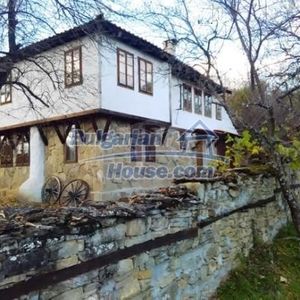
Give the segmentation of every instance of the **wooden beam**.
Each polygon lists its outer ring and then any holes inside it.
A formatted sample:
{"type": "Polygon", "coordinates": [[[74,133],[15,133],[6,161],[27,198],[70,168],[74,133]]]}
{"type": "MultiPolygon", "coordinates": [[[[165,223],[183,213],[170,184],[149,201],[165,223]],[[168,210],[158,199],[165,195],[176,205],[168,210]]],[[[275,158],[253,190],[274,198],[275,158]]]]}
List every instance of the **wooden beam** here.
{"type": "Polygon", "coordinates": [[[109,130],[111,123],[111,119],[107,119],[104,129],[103,134],[101,138],[102,142],[104,142],[106,140],[107,136],[107,134],[109,130]]]}
{"type": "Polygon", "coordinates": [[[121,113],[103,109],[91,109],[93,110],[88,110],[76,113],[66,115],[62,115],[58,117],[54,117],[38,120],[27,122],[22,123],[14,125],[2,127],[0,129],[0,133],[3,134],[8,132],[15,131],[21,129],[26,129],[30,127],[39,125],[48,126],[53,126],[59,123],[63,123],[67,120],[70,122],[80,119],[88,121],[92,118],[99,117],[103,117],[107,118],[108,117],[111,119],[115,118],[118,120],[126,122],[135,122],[139,121],[143,122],[146,121],[150,124],[161,126],[171,125],[169,122],[159,121],[137,116],[121,113]]]}
{"type": "Polygon", "coordinates": [[[162,138],[162,143],[161,141],[162,145],[164,145],[166,138],[169,128],[169,126],[167,126],[164,130],[162,138]]]}
{"type": "Polygon", "coordinates": [[[46,135],[43,130],[42,126],[37,126],[39,133],[43,142],[45,146],[48,146],[48,139],[46,135]]]}
{"type": "Polygon", "coordinates": [[[94,118],[92,118],[91,122],[94,130],[95,132],[96,134],[98,130],[98,125],[96,119],[94,118]]]}
{"type": "Polygon", "coordinates": [[[65,140],[64,136],[61,132],[57,125],[54,125],[54,128],[59,138],[61,143],[64,144],[65,144],[65,140]]]}

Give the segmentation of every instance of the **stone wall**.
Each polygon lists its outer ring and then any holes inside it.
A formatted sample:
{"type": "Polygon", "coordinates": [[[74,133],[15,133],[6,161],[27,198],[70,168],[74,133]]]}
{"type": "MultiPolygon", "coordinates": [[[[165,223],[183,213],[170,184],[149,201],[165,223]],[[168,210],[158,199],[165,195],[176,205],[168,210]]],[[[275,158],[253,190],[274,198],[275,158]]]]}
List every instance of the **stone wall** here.
{"type": "MultiPolygon", "coordinates": [[[[116,178],[108,179],[106,175],[108,166],[113,163],[121,163],[125,166],[139,167],[144,166],[158,167],[163,166],[167,166],[171,170],[179,164],[183,166],[195,165],[196,161],[195,157],[185,158],[180,156],[180,154],[172,156],[162,155],[157,155],[156,163],[138,162],[132,162],[130,155],[130,145],[116,146],[106,149],[100,148],[98,144],[82,145],[78,147],[78,162],[70,163],[65,162],[64,146],[61,142],[54,127],[50,126],[44,128],[43,131],[48,140],[48,144],[45,148],[45,178],[55,175],[61,179],[63,184],[74,179],[81,179],[86,181],[90,186],[91,191],[89,198],[93,200],[109,200],[124,196],[133,192],[164,186],[170,184],[172,180],[167,178],[163,180],[158,178],[146,179],[132,179],[116,178]],[[102,156],[110,156],[110,159],[103,159],[102,156]],[[123,153],[121,156],[113,155],[123,153]]],[[[29,167],[14,167],[12,168],[0,168],[0,195],[16,195],[19,187],[23,183],[29,178],[29,167]]],[[[179,131],[171,128],[168,133],[164,144],[156,147],[156,151],[180,151],[179,131]]],[[[131,130],[131,124],[126,121],[121,121],[117,119],[112,119],[109,129],[121,134],[130,134],[131,130]]],[[[92,124],[92,120],[79,121],[81,129],[88,134],[96,134],[92,124]]],[[[107,119],[103,117],[98,117],[93,121],[96,121],[99,129],[104,129],[107,119]]],[[[69,124],[69,123],[62,125],[57,125],[63,136],[69,124]]],[[[157,131],[161,130],[161,135],[165,128],[161,128],[155,127],[157,131]]]]}
{"type": "MultiPolygon", "coordinates": [[[[187,183],[179,188],[188,189],[187,195],[166,200],[147,200],[147,195],[137,204],[118,203],[124,214],[116,209],[115,213],[99,204],[97,212],[93,207],[90,215],[81,216],[75,215],[76,209],[67,213],[63,221],[57,221],[58,216],[47,217],[47,213],[39,211],[31,212],[26,224],[23,217],[22,229],[0,234],[0,299],[12,299],[14,295],[21,299],[165,299],[207,299],[212,296],[220,283],[239,262],[239,258],[248,254],[257,239],[269,243],[278,231],[288,221],[288,215],[272,177],[260,176],[236,176],[214,182],[198,183],[187,183]],[[146,211],[141,211],[146,202],[150,205],[146,211]],[[141,216],[133,218],[132,212],[136,212],[141,216]],[[56,228],[47,225],[54,223],[56,228]],[[35,223],[40,217],[39,225],[35,223]],[[19,293],[28,294],[21,297],[19,293]],[[81,224],[76,222],[81,218],[81,224]]],[[[110,209],[118,205],[111,203],[110,209]]]]}
{"type": "MultiPolygon", "coordinates": [[[[64,146],[60,141],[54,129],[50,126],[46,132],[48,138],[49,144],[46,148],[46,159],[45,163],[46,177],[54,175],[58,176],[65,183],[74,179],[83,179],[90,185],[91,191],[90,198],[93,200],[109,200],[126,195],[135,191],[150,189],[170,184],[171,180],[163,180],[159,179],[155,180],[138,180],[119,178],[108,179],[106,175],[108,166],[113,163],[114,164],[121,163],[126,166],[155,166],[168,165],[172,168],[179,162],[177,157],[170,159],[167,157],[158,157],[156,163],[136,162],[132,162],[130,156],[125,155],[130,153],[130,145],[123,145],[105,149],[96,144],[84,145],[78,146],[78,162],[72,163],[65,163],[64,156],[64,146]],[[110,159],[104,159],[100,156],[110,156],[110,159]],[[114,156],[114,154],[124,153],[124,155],[118,156],[114,156]]],[[[131,130],[131,126],[129,122],[112,120],[109,130],[122,134],[130,134],[131,130]]],[[[174,136],[169,135],[168,142],[163,146],[157,147],[157,150],[166,150],[179,149],[179,143],[174,136]]],[[[81,129],[86,133],[91,134],[96,134],[90,121],[80,122],[81,129]]],[[[105,118],[97,118],[99,129],[104,129],[106,120],[105,118]]],[[[195,159],[189,161],[194,163],[195,159]]]]}
{"type": "Polygon", "coordinates": [[[18,189],[20,185],[28,179],[29,175],[29,168],[30,167],[26,166],[18,167],[0,167],[0,198],[2,199],[4,198],[9,200],[11,198],[15,198],[16,194],[18,193],[18,189]]]}

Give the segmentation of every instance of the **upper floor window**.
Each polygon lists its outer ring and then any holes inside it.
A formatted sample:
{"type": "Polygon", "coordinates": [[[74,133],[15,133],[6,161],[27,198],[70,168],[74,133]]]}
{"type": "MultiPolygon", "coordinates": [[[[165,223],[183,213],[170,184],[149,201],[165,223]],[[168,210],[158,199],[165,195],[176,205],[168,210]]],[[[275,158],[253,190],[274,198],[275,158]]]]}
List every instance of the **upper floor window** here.
{"type": "Polygon", "coordinates": [[[183,89],[182,93],[183,101],[183,110],[190,112],[192,112],[192,88],[189,86],[184,84],[182,88],[183,89]]]}
{"type": "Polygon", "coordinates": [[[11,84],[4,84],[0,90],[0,105],[1,105],[13,102],[12,101],[12,91],[11,84]]]}
{"type": "Polygon", "coordinates": [[[195,113],[200,114],[202,114],[202,91],[198,89],[194,89],[194,109],[195,113]]]}
{"type": "Polygon", "coordinates": [[[82,72],[82,51],[81,47],[77,47],[77,48],[72,49],[65,52],[65,86],[68,87],[82,84],[83,79],[82,72]]]}
{"type": "Polygon", "coordinates": [[[212,117],[212,96],[208,94],[205,94],[204,99],[204,115],[207,117],[212,117]]]}
{"type": "Polygon", "coordinates": [[[139,73],[139,91],[145,93],[152,95],[153,93],[153,65],[152,63],[141,58],[138,59],[139,73]]]}
{"type": "Polygon", "coordinates": [[[118,84],[121,86],[127,87],[133,89],[134,87],[134,55],[126,51],[119,49],[117,49],[117,56],[118,76],[118,84]]]}
{"type": "Polygon", "coordinates": [[[222,106],[220,104],[216,104],[216,119],[218,120],[222,120],[222,106]]]}

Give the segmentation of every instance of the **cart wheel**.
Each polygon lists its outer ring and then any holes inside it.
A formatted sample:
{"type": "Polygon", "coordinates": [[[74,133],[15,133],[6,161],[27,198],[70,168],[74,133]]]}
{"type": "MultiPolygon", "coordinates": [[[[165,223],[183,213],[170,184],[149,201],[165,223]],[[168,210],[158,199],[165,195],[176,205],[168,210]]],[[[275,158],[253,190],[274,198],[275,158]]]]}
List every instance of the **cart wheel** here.
{"type": "Polygon", "coordinates": [[[61,194],[62,187],[60,179],[56,176],[52,176],[48,178],[42,188],[42,193],[41,198],[42,196],[42,201],[51,205],[56,203],[59,198],[61,194]]]}
{"type": "Polygon", "coordinates": [[[78,179],[69,182],[64,188],[61,194],[60,199],[60,204],[63,206],[75,206],[75,207],[79,206],[87,199],[89,192],[89,187],[88,183],[82,180],[78,179]]]}

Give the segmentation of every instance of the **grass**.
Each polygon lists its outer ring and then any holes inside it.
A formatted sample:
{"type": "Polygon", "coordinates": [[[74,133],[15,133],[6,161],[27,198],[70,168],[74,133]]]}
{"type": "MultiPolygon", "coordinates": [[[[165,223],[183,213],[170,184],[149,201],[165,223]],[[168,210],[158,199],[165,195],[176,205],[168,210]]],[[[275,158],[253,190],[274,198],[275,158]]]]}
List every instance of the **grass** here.
{"type": "Polygon", "coordinates": [[[227,281],[220,286],[217,293],[217,299],[232,300],[236,299],[240,300],[249,299],[254,300],[259,299],[266,300],[283,299],[281,300],[300,299],[300,240],[297,236],[292,224],[288,226],[282,229],[272,244],[268,245],[259,243],[251,252],[248,258],[243,258],[240,267],[231,273],[227,281]]]}

